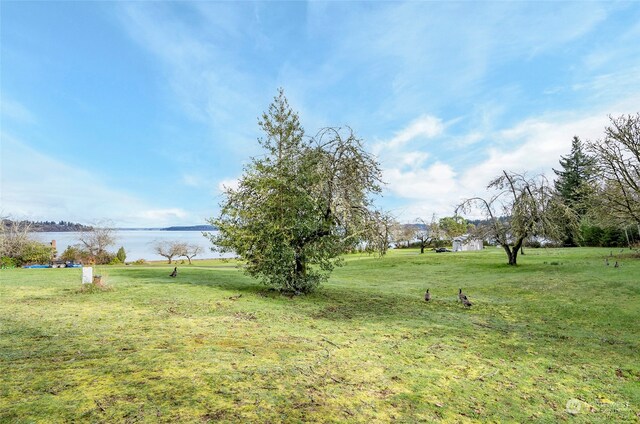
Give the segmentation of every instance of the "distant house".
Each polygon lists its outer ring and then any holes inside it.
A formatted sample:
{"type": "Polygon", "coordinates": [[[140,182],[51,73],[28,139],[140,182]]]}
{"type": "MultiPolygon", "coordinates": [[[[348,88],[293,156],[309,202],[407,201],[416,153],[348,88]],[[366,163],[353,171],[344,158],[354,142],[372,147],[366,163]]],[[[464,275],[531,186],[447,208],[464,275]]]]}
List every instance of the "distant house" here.
{"type": "Polygon", "coordinates": [[[452,250],[455,252],[460,251],[474,251],[483,249],[483,241],[479,239],[475,238],[468,234],[462,236],[454,238],[453,241],[453,246],[452,250]]]}

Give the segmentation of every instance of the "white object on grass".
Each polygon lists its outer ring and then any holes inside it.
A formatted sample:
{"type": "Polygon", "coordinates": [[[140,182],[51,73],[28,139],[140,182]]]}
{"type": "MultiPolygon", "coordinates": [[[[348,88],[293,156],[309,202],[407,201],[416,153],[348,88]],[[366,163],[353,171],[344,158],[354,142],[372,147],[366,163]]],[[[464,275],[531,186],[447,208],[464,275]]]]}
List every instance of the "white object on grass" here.
{"type": "Polygon", "coordinates": [[[91,267],[82,267],[82,284],[91,284],[93,281],[93,268],[91,267]]]}

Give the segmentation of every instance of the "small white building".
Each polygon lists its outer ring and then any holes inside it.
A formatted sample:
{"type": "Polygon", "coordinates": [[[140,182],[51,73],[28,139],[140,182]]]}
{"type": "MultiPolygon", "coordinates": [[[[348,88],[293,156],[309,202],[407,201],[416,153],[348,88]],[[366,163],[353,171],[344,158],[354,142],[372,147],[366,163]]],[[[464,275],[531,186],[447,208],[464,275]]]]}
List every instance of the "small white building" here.
{"type": "Polygon", "coordinates": [[[472,237],[468,234],[462,236],[454,238],[453,241],[453,245],[452,249],[454,252],[461,251],[474,251],[483,249],[483,241],[479,239],[472,237]]]}

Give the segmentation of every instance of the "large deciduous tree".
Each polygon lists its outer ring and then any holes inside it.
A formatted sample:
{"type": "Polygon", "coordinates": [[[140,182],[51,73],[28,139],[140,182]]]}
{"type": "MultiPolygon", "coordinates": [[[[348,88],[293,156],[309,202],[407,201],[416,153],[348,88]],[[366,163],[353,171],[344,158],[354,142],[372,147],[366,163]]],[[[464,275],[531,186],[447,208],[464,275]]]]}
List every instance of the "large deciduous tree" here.
{"type": "Polygon", "coordinates": [[[480,197],[469,198],[459,205],[456,211],[470,212],[474,208],[479,209],[485,216],[489,224],[478,230],[484,237],[488,237],[502,246],[507,255],[509,265],[517,265],[517,257],[523,243],[527,237],[538,236],[556,239],[562,235],[562,222],[575,222],[575,216],[567,206],[559,198],[543,176],[529,178],[524,175],[503,171],[502,175],[491,181],[487,188],[493,190],[494,194],[488,200],[480,197]]]}
{"type": "MultiPolygon", "coordinates": [[[[156,240],[152,245],[154,252],[161,256],[165,257],[168,261],[168,264],[171,264],[174,257],[186,256],[187,251],[188,247],[186,243],[181,241],[173,240],[156,240]]],[[[192,262],[189,260],[190,264],[192,262]]]]}
{"type": "Polygon", "coordinates": [[[605,130],[605,138],[588,143],[588,149],[595,157],[600,179],[597,195],[594,197],[595,203],[602,215],[606,216],[610,223],[623,226],[635,223],[640,229],[640,112],[635,115],[623,115],[616,118],[610,117],[611,124],[605,130]]]}
{"type": "Polygon", "coordinates": [[[246,271],[267,285],[282,291],[297,293],[309,292],[325,279],[339,260],[339,255],[358,246],[382,247],[379,214],[372,210],[371,195],[380,192],[381,173],[378,163],[363,148],[362,143],[349,128],[325,128],[312,138],[306,137],[297,115],[290,107],[281,89],[258,123],[265,136],[258,140],[265,154],[254,158],[245,168],[236,188],[227,188],[219,217],[209,221],[219,229],[218,234],[209,236],[218,250],[234,252],[246,262],[246,271]]]}

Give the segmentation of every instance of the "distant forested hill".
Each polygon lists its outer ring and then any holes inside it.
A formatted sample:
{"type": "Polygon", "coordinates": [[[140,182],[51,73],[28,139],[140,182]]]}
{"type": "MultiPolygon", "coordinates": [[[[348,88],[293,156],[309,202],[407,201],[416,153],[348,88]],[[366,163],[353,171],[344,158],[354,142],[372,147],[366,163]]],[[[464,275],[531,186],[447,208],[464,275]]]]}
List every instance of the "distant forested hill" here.
{"type": "Polygon", "coordinates": [[[213,226],[209,225],[196,225],[194,226],[175,226],[164,228],[163,229],[163,230],[168,231],[213,231],[217,230],[217,228],[213,226]]]}
{"type": "MultiPolygon", "coordinates": [[[[90,230],[94,227],[77,223],[62,221],[57,222],[53,221],[31,221],[29,220],[13,221],[9,219],[2,219],[1,223],[6,229],[15,223],[19,224],[22,228],[28,227],[31,232],[73,232],[90,230]]],[[[117,230],[150,230],[173,231],[214,231],[218,229],[210,225],[196,225],[192,226],[174,226],[163,228],[117,228],[117,230]]]]}
{"type": "Polygon", "coordinates": [[[18,221],[14,221],[7,219],[3,219],[2,224],[5,228],[9,227],[15,223],[17,223],[23,228],[27,227],[34,232],[68,232],[88,230],[93,227],[77,223],[62,221],[57,222],[51,221],[32,221],[26,220],[18,221]]]}

